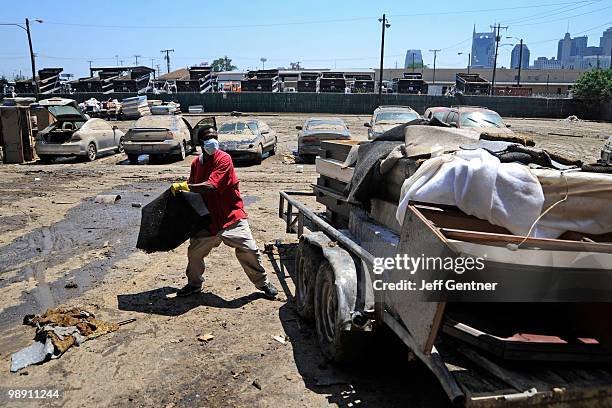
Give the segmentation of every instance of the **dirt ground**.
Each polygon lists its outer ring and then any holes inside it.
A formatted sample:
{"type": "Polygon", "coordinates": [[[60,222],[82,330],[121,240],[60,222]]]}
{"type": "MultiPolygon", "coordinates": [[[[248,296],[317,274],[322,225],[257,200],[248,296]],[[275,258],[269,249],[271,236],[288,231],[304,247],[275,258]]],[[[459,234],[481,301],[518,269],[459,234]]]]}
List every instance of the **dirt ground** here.
{"type": "MultiPolygon", "coordinates": [[[[259,115],[278,132],[279,152],[258,166],[238,165],[237,169],[253,235],[263,250],[264,244],[281,240],[281,245],[264,255],[266,270],[283,295],[271,302],[255,292],[228,246],[215,249],[208,260],[204,294],[177,300],[173,291],[185,283],[186,244],[168,253],[145,254],[135,249],[141,210],[130,205],[135,202],[146,204],[175,181],[186,179],[192,156],[181,162],[149,165],[145,157],[139,165],[129,165],[124,155],[108,155],[88,164],[69,159],[50,165],[0,165],[0,391],[0,405],[14,406],[203,407],[235,406],[296,407],[330,406],[421,407],[446,406],[446,397],[434,378],[418,363],[405,361],[406,350],[383,333],[371,355],[349,367],[335,367],[325,363],[318,351],[314,326],[297,318],[292,297],[294,291],[292,262],[297,237],[284,233],[284,225],[277,215],[280,190],[307,190],[317,177],[313,165],[305,164],[301,173],[296,164],[284,164],[282,158],[296,149],[296,127],[310,115],[269,115],[259,115]],[[104,319],[118,322],[135,317],[136,321],[121,327],[118,331],[75,347],[59,358],[12,375],[9,371],[11,354],[33,342],[34,328],[22,325],[24,314],[39,313],[59,304],[84,307],[104,319]],[[11,388],[59,389],[59,400],[9,402],[5,392],[11,388]],[[94,204],[94,196],[103,193],[121,194],[121,199],[115,204],[94,204]],[[211,333],[215,338],[207,343],[198,341],[198,335],[211,333]],[[284,334],[290,340],[283,345],[271,337],[284,334]],[[67,283],[76,283],[77,288],[67,288],[67,283]]],[[[595,160],[606,136],[612,134],[612,124],[550,120],[509,119],[513,130],[530,135],[540,146],[588,161],[595,160]]],[[[355,138],[366,139],[365,116],[344,116],[355,138]]],[[[128,121],[117,124],[125,130],[132,124],[128,121]]],[[[229,117],[219,116],[219,123],[229,117]]],[[[187,118],[195,123],[197,116],[187,118]]]]}

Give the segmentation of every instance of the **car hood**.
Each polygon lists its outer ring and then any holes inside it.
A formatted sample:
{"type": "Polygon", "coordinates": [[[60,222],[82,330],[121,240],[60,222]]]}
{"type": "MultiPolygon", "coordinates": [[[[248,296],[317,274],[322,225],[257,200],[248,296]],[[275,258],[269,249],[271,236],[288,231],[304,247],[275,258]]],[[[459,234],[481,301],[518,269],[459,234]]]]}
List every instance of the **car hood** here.
{"type": "Polygon", "coordinates": [[[251,143],[255,141],[256,137],[255,135],[242,133],[223,133],[218,135],[219,144],[223,144],[225,142],[236,142],[251,143]]]}

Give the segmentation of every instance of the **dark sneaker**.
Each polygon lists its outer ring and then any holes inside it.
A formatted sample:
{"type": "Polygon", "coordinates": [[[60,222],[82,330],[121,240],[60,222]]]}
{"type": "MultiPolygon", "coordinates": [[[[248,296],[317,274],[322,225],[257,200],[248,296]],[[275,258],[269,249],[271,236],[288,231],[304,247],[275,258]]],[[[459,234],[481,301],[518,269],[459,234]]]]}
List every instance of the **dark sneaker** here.
{"type": "Polygon", "coordinates": [[[259,288],[258,289],[262,291],[265,297],[269,299],[273,299],[278,295],[278,291],[274,286],[272,283],[268,282],[263,286],[259,288]]]}
{"type": "Polygon", "coordinates": [[[202,287],[194,285],[188,284],[176,292],[177,297],[184,297],[199,293],[202,291],[202,287]]]}

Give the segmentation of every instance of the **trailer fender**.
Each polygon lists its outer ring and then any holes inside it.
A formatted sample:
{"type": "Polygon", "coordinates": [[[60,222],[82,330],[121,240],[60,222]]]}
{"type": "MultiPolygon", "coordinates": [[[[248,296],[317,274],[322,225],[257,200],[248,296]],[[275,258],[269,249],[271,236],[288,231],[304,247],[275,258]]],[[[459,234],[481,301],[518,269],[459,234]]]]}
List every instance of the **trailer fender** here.
{"type": "Polygon", "coordinates": [[[322,250],[323,257],[328,261],[334,272],[336,293],[338,302],[337,317],[336,321],[341,330],[350,330],[352,326],[352,316],[356,309],[358,288],[357,271],[355,261],[349,252],[339,246],[332,240],[322,232],[318,231],[303,234],[302,239],[306,240],[311,244],[318,247],[322,250]]]}

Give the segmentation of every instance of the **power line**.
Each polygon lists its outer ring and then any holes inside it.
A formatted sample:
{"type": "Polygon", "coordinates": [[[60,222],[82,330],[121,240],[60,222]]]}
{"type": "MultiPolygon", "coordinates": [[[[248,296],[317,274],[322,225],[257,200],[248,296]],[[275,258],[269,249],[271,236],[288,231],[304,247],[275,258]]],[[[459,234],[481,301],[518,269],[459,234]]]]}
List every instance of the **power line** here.
{"type": "Polygon", "coordinates": [[[599,13],[603,10],[604,10],[612,8],[612,5],[607,7],[596,9],[598,10],[593,10],[583,13],[577,14],[570,16],[565,16],[563,17],[550,20],[530,23],[522,24],[514,24],[513,27],[518,27],[536,25],[546,24],[549,23],[568,19],[582,16],[595,13],[599,13]]]}
{"type": "MultiPolygon", "coordinates": [[[[358,17],[337,19],[315,20],[286,22],[251,24],[229,25],[203,26],[194,26],[182,25],[178,26],[166,25],[144,25],[140,26],[128,25],[102,25],[79,23],[61,22],[45,21],[46,24],[81,27],[87,27],[121,29],[223,29],[246,28],[259,28],[286,26],[349,22],[370,20],[374,17],[363,17],[358,17]]],[[[389,17],[398,18],[404,17],[448,15],[485,13],[499,11],[510,11],[524,9],[531,9],[571,4],[572,5],[583,3],[592,3],[592,0],[584,0],[580,1],[554,3],[495,8],[475,10],[469,9],[427,12],[404,14],[390,14],[389,17]]]]}
{"type": "Polygon", "coordinates": [[[603,1],[601,0],[597,0],[595,1],[590,1],[587,3],[581,4],[575,7],[569,8],[563,7],[551,10],[544,12],[534,14],[527,17],[514,19],[513,20],[505,21],[506,24],[510,24],[519,23],[536,20],[543,18],[546,18],[552,16],[569,12],[583,7],[587,7],[594,4],[603,1]]]}

